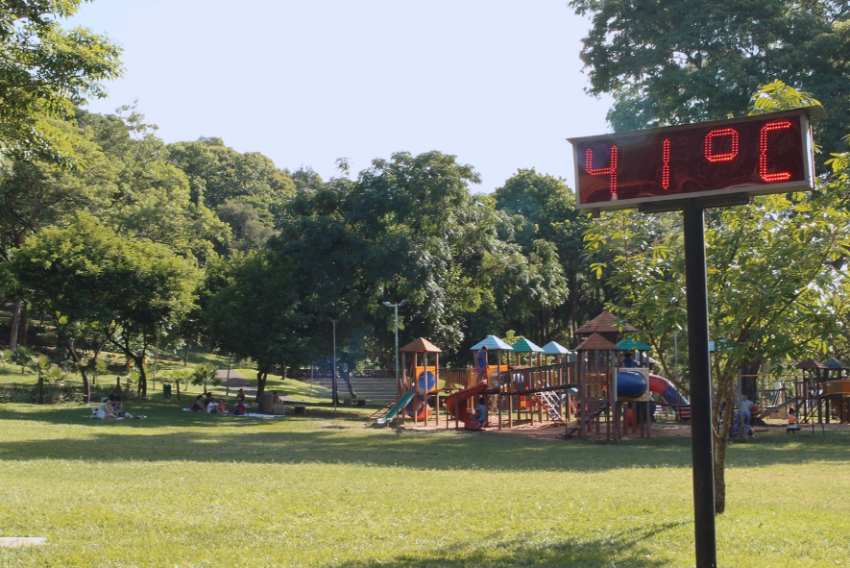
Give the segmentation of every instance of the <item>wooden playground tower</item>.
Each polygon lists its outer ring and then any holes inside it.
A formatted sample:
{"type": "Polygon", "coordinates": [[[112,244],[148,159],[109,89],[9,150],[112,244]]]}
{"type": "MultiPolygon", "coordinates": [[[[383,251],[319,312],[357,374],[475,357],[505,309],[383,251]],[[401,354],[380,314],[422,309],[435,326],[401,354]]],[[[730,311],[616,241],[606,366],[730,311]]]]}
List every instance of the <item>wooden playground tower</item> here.
{"type": "Polygon", "coordinates": [[[577,432],[585,439],[613,441],[617,443],[629,429],[641,437],[651,437],[651,409],[652,401],[649,388],[649,369],[640,367],[621,367],[619,356],[620,351],[631,351],[631,346],[644,351],[643,345],[626,340],[616,343],[622,333],[638,331],[630,325],[615,326],[616,318],[608,312],[604,312],[577,330],[578,334],[586,337],[576,350],[578,354],[577,375],[579,411],[578,422],[566,431],[568,437],[577,432]],[[634,394],[628,391],[618,392],[620,377],[641,383],[634,394]]]}
{"type": "Polygon", "coordinates": [[[798,416],[800,423],[811,424],[814,433],[815,423],[828,424],[834,411],[840,423],[850,423],[850,368],[834,358],[830,358],[825,364],[813,359],[807,359],[798,363],[795,368],[800,371],[800,376],[796,378],[796,397],[798,416]]]}

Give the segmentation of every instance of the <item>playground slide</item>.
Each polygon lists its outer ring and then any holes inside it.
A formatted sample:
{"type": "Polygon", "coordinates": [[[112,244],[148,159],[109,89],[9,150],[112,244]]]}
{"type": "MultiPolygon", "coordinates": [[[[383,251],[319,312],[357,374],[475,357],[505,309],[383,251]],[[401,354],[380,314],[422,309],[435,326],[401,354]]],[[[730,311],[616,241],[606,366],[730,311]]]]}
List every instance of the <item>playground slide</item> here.
{"type": "Polygon", "coordinates": [[[679,413],[680,419],[685,420],[690,420],[690,402],[682,396],[671,382],[667,379],[658,375],[650,374],[650,388],[651,392],[660,395],[664,401],[674,407],[679,413]]]}
{"type": "Polygon", "coordinates": [[[460,411],[458,416],[458,420],[466,424],[471,415],[467,410],[465,404],[467,400],[487,390],[488,384],[485,380],[472,386],[452,394],[444,399],[443,406],[454,418],[459,407],[460,411]]]}
{"type": "Polygon", "coordinates": [[[798,402],[797,397],[790,397],[784,402],[780,404],[766,409],[757,413],[752,417],[757,418],[763,418],[767,417],[771,414],[785,407],[789,406],[798,402]]]}
{"type": "Polygon", "coordinates": [[[401,397],[396,404],[392,406],[385,416],[377,421],[380,424],[391,422],[396,416],[402,408],[409,403],[416,393],[411,392],[407,392],[401,397]]]}

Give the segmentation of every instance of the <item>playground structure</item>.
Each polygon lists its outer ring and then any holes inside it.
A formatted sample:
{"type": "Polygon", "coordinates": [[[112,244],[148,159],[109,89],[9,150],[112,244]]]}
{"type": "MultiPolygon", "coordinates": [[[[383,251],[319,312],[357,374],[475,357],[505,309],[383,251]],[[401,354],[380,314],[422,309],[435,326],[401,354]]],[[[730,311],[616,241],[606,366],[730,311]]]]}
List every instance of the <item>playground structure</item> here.
{"type": "Polygon", "coordinates": [[[577,372],[579,415],[576,422],[567,428],[567,438],[578,433],[581,437],[592,441],[603,440],[617,442],[627,433],[647,438],[651,436],[651,421],[658,404],[665,404],[674,410],[678,419],[687,421],[690,417],[690,404],[668,379],[651,373],[648,366],[649,358],[644,354],[631,364],[644,366],[628,366],[620,361],[619,353],[635,350],[646,352],[650,349],[648,345],[628,339],[617,341],[621,333],[638,331],[629,325],[615,326],[616,318],[608,312],[604,312],[577,331],[586,338],[577,348],[578,356],[577,372]],[[652,394],[658,395],[660,402],[653,401],[652,394]]]}
{"type": "MultiPolygon", "coordinates": [[[[440,349],[421,337],[400,349],[403,361],[398,398],[370,416],[368,420],[387,425],[395,419],[405,423],[410,419],[416,425],[478,429],[479,425],[472,418],[475,401],[483,395],[489,408],[488,427],[513,428],[519,423],[531,425],[549,423],[566,428],[567,437],[577,433],[594,441],[602,439],[617,441],[631,429],[632,434],[648,437],[656,404],[651,395],[657,394],[661,402],[673,408],[680,419],[689,419],[689,404],[670,381],[650,372],[648,367],[624,368],[619,361],[620,347],[648,351],[649,346],[629,340],[619,346],[614,343],[622,331],[637,331],[629,326],[614,327],[615,317],[605,311],[578,331],[586,336],[575,354],[552,341],[542,349],[527,339],[521,339],[512,346],[491,335],[472,347],[474,366],[463,368],[439,368],[440,349]],[[487,347],[483,367],[479,367],[476,360],[482,347],[487,347]],[[407,354],[412,354],[409,366],[407,354]]],[[[638,359],[648,361],[646,356],[638,359]]]]}
{"type": "Polygon", "coordinates": [[[850,424],[850,368],[833,357],[824,363],[810,358],[797,363],[794,368],[798,373],[793,378],[794,389],[782,385],[775,389],[763,389],[764,408],[757,417],[785,419],[790,408],[796,408],[799,424],[810,424],[814,434],[816,424],[820,424],[825,435],[824,424],[829,424],[833,417],[841,424],[850,424]]]}

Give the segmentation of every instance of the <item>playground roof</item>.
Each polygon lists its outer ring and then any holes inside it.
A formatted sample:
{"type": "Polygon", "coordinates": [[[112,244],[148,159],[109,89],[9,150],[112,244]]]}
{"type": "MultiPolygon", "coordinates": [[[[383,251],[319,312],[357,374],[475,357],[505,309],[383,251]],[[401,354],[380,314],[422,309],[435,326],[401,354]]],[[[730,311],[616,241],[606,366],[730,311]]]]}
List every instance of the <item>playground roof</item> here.
{"type": "Polygon", "coordinates": [[[441,353],[441,350],[426,339],[419,337],[412,342],[399,349],[400,352],[437,353],[441,353]]]}
{"type": "Polygon", "coordinates": [[[524,337],[518,341],[512,346],[514,352],[523,352],[542,353],[543,350],[538,346],[524,337]]]}
{"type": "Polygon", "coordinates": [[[617,318],[605,310],[601,314],[584,325],[577,330],[577,334],[585,335],[595,333],[616,333],[637,331],[637,329],[625,323],[621,328],[615,325],[617,318]]]}
{"type": "Polygon", "coordinates": [[[643,342],[636,342],[630,338],[619,342],[616,345],[619,350],[628,351],[634,350],[643,351],[651,351],[652,349],[650,346],[643,342]]]}
{"type": "Polygon", "coordinates": [[[828,360],[823,364],[831,370],[845,370],[850,369],[848,366],[833,357],[828,360]]]}
{"type": "Polygon", "coordinates": [[[568,354],[571,352],[569,350],[557,343],[552,341],[544,346],[543,346],[542,350],[543,354],[548,355],[555,355],[568,354]]]}
{"type": "Polygon", "coordinates": [[[828,368],[823,364],[811,358],[800,362],[794,366],[797,369],[807,370],[816,369],[823,369],[828,368]]]}
{"type": "Polygon", "coordinates": [[[471,347],[472,351],[479,350],[482,346],[486,346],[488,350],[503,350],[510,351],[514,349],[509,345],[494,335],[490,335],[478,343],[471,347]]]}
{"type": "Polygon", "coordinates": [[[618,350],[617,346],[597,333],[594,333],[576,348],[577,351],[602,350],[618,350]]]}

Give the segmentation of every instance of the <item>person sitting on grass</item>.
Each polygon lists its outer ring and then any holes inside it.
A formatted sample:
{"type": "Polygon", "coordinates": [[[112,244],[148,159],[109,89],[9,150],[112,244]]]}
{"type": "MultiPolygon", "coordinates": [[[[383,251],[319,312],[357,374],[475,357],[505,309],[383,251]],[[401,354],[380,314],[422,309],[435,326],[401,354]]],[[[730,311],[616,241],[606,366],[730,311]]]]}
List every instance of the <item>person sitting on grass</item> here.
{"type": "Polygon", "coordinates": [[[240,388],[236,396],[236,400],[237,404],[241,399],[244,405],[245,397],[244,389],[240,388]]]}
{"type": "Polygon", "coordinates": [[[207,413],[211,413],[226,414],[222,405],[215,400],[211,393],[207,393],[206,408],[207,413]]]}
{"type": "Polygon", "coordinates": [[[112,404],[114,409],[118,411],[124,411],[123,405],[121,401],[121,396],[120,392],[116,387],[108,398],[112,404]]]}
{"type": "Polygon", "coordinates": [[[246,416],[248,413],[247,409],[245,405],[244,399],[237,399],[235,406],[234,405],[233,415],[238,416],[246,416]]]}
{"type": "Polygon", "coordinates": [[[203,395],[198,395],[195,400],[191,407],[191,412],[206,412],[206,404],[203,399],[203,395]]]}
{"type": "Polygon", "coordinates": [[[486,427],[488,420],[488,410],[485,401],[485,397],[480,397],[478,403],[475,408],[475,414],[472,418],[482,426],[480,427],[486,427]]]}
{"type": "Polygon", "coordinates": [[[98,406],[97,417],[101,419],[117,419],[113,405],[108,399],[98,406]]]}

